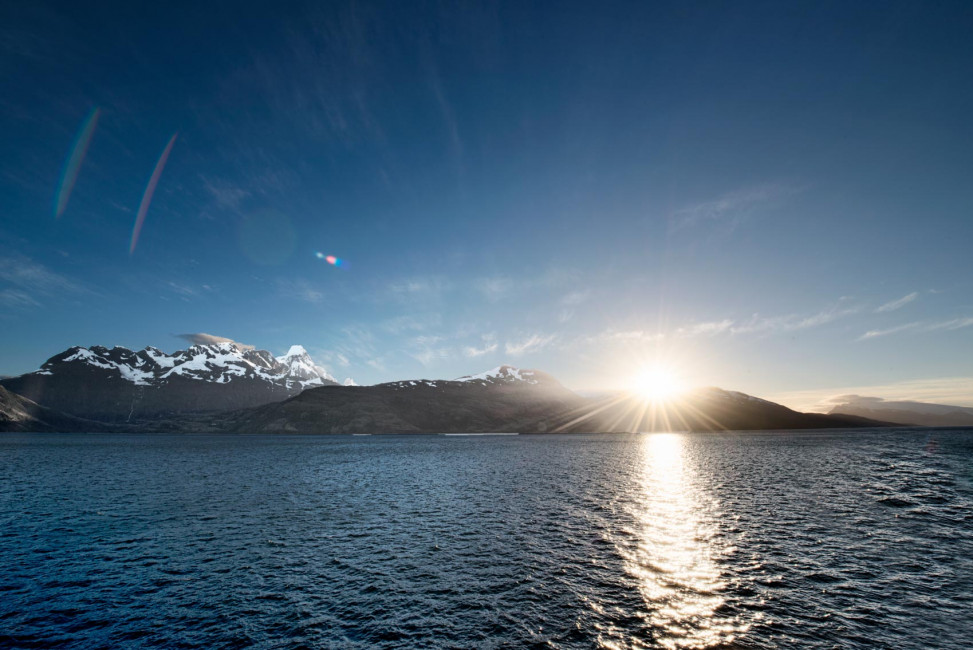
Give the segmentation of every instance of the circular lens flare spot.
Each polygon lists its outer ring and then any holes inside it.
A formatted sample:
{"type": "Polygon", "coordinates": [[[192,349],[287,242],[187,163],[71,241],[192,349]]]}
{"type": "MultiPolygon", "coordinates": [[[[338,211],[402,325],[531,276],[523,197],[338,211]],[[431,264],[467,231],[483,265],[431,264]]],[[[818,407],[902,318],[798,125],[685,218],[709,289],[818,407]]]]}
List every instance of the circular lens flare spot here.
{"type": "Polygon", "coordinates": [[[324,260],[329,264],[333,266],[341,268],[347,265],[347,261],[337,257],[333,255],[328,255],[317,250],[314,254],[317,259],[324,260]]]}

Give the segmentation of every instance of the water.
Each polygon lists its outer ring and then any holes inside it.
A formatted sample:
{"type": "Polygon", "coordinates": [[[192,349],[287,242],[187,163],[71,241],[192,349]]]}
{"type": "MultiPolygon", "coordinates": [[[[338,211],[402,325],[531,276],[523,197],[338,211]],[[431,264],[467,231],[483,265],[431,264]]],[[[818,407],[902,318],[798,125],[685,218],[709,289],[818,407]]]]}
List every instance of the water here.
{"type": "Polygon", "coordinates": [[[973,636],[973,431],[849,432],[830,433],[476,437],[78,436],[0,435],[0,647],[223,647],[732,648],[969,648],[973,636]]]}

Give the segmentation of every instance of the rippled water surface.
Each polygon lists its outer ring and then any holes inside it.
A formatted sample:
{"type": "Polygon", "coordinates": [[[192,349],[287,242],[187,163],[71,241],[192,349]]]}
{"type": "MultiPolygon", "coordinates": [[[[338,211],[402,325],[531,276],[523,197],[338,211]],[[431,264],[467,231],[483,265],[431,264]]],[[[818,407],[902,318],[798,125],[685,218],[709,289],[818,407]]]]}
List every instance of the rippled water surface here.
{"type": "Polygon", "coordinates": [[[973,643],[973,431],[831,432],[827,433],[476,437],[66,436],[0,435],[0,647],[511,647],[969,648],[973,643]]]}

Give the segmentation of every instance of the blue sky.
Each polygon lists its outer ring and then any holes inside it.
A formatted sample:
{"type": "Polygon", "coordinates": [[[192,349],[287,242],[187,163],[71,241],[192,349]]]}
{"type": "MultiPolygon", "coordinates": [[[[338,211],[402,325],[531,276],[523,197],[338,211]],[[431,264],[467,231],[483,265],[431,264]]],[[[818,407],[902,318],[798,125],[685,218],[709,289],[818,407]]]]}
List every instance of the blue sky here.
{"type": "Polygon", "coordinates": [[[973,404],[973,83],[973,6],[968,3],[462,3],[432,3],[96,4],[35,2],[0,9],[0,326],[4,331],[0,375],[27,372],[70,345],[185,348],[181,334],[207,332],[281,353],[297,342],[336,375],[367,383],[414,377],[450,378],[506,363],[547,370],[576,390],[621,387],[643,366],[663,362],[692,384],[719,385],[805,407],[830,395],[852,392],[973,404]],[[94,110],[99,111],[72,187],[64,172],[94,110]],[[139,206],[145,222],[130,253],[139,206]],[[340,257],[345,266],[331,266],[315,253],[340,257]]]}

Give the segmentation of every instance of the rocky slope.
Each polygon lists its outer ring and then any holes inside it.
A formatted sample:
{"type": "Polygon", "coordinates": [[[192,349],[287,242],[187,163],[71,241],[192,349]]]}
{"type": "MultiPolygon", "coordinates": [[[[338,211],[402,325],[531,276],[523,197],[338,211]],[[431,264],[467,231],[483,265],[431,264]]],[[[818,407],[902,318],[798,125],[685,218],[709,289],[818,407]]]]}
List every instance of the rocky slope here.
{"type": "Polygon", "coordinates": [[[104,423],[78,418],[43,407],[0,386],[0,432],[103,432],[117,430],[112,426],[104,423]]]}

